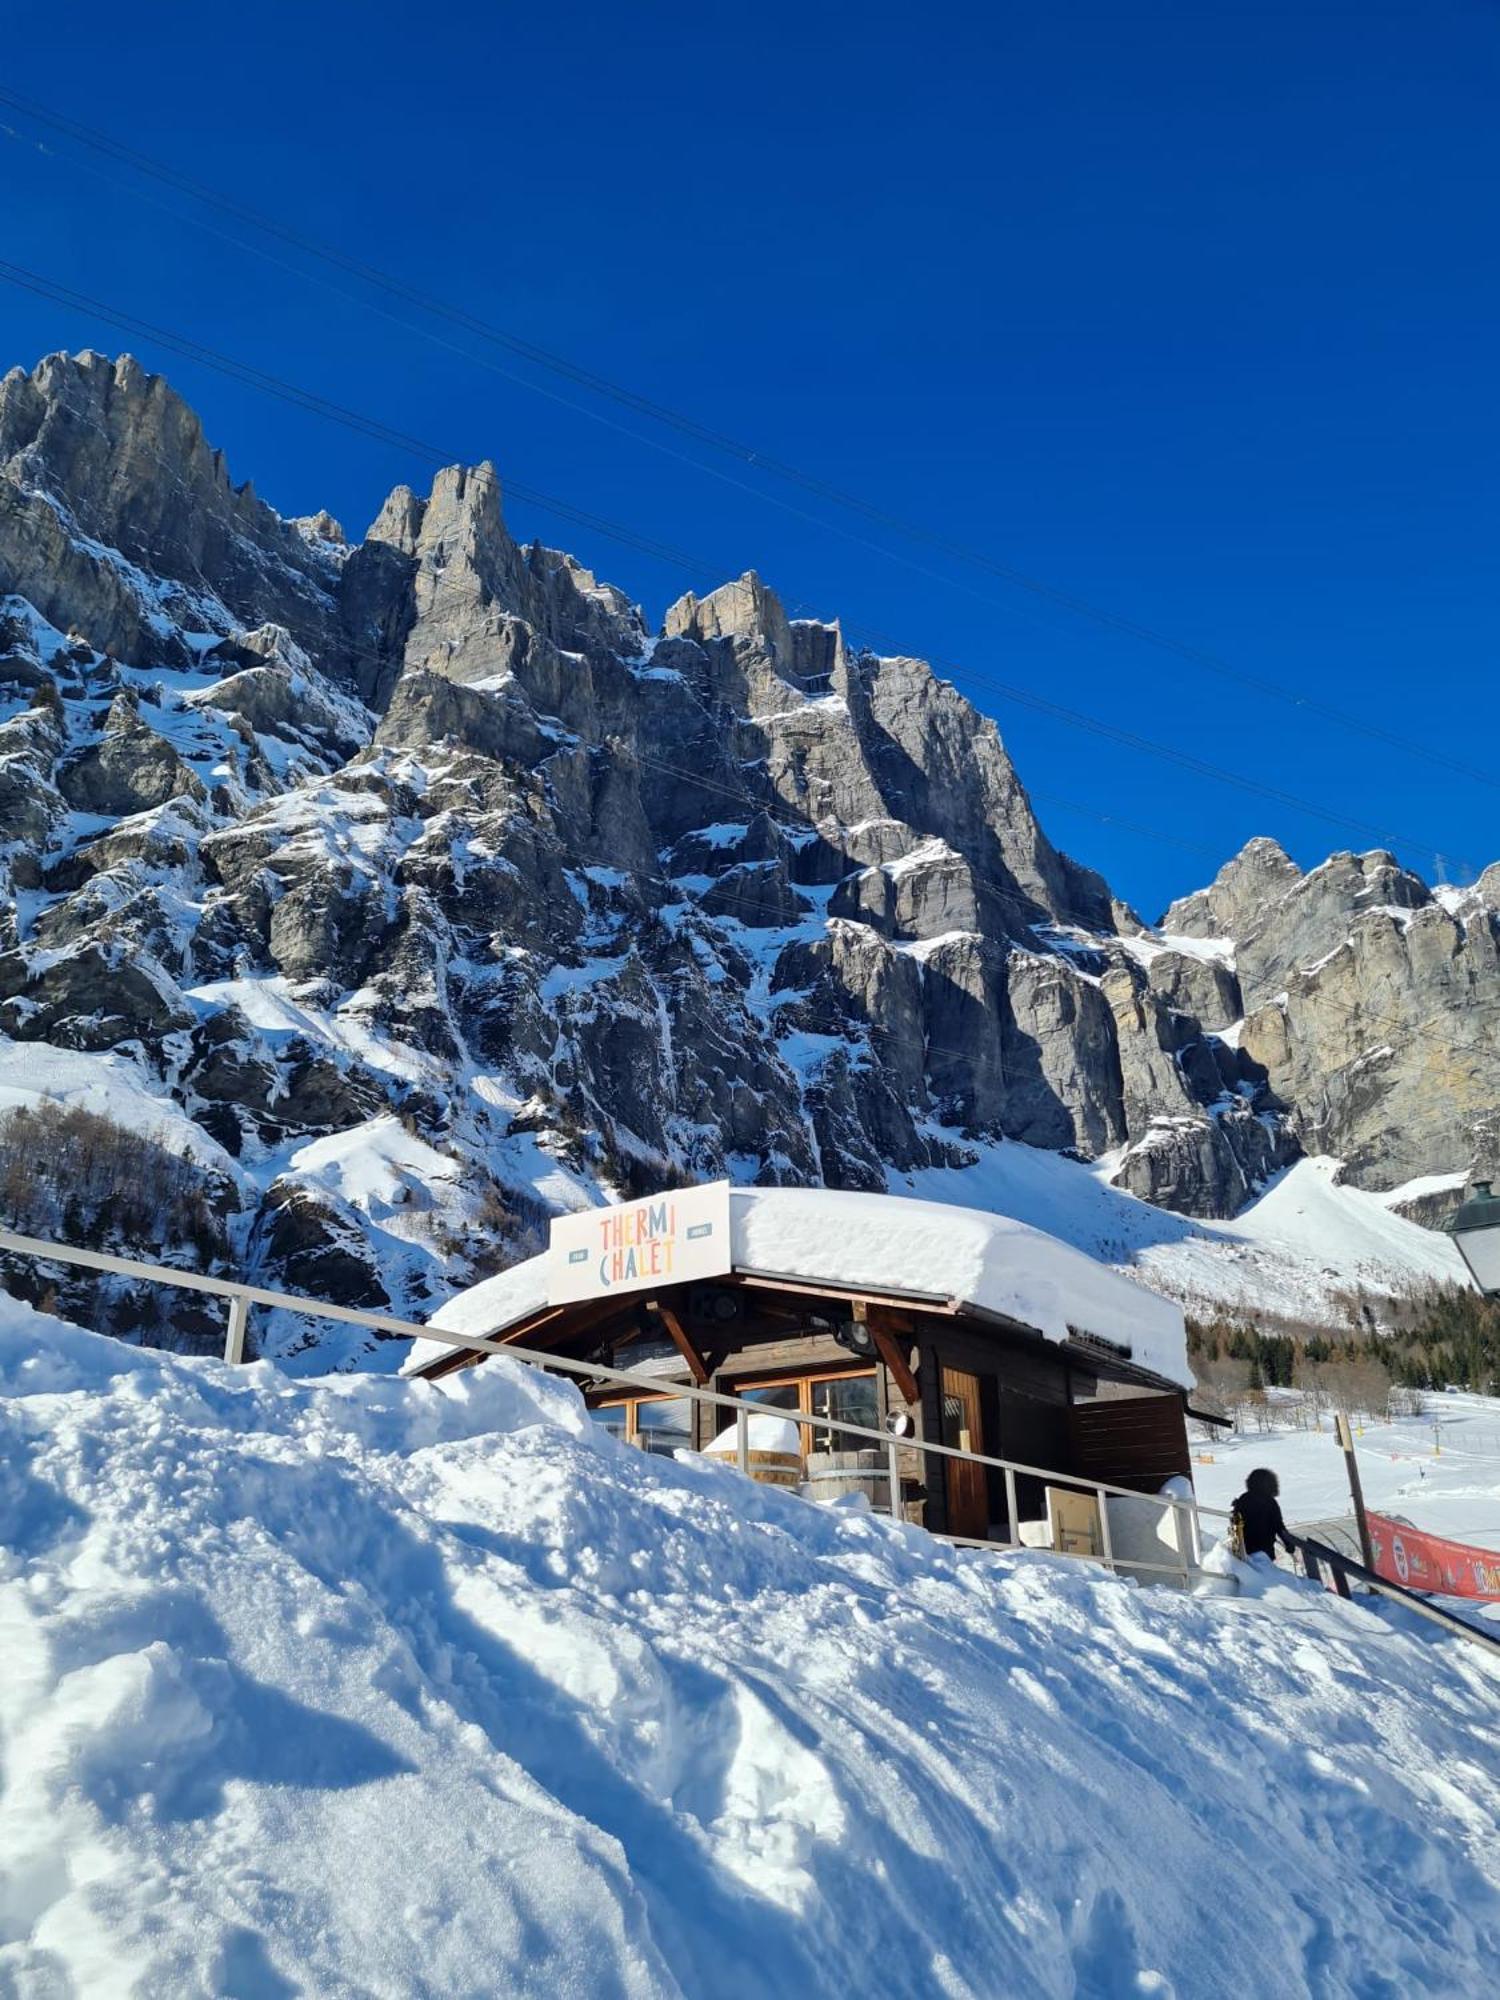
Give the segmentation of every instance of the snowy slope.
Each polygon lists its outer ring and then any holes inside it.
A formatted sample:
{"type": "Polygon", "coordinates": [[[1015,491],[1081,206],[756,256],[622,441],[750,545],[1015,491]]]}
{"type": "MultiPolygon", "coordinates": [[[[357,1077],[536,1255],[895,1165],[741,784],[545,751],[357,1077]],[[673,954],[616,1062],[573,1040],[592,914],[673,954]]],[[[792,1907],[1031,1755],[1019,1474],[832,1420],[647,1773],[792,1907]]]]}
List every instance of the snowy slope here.
{"type": "Polygon", "coordinates": [[[20,1108],[34,1108],[43,1101],[79,1108],[106,1118],[164,1148],[212,1166],[236,1180],[241,1177],[236,1162],[159,1086],[155,1086],[141,1067],[124,1052],[89,1053],[38,1042],[19,1043],[0,1032],[0,1114],[20,1108]]]}
{"type": "Polygon", "coordinates": [[[440,1389],[367,1376],[317,1383],[134,1351],[9,1308],[0,1330],[0,1991],[8,1995],[417,1995],[968,1996],[1177,1995],[1177,2000],[1484,1992],[1500,1949],[1500,1677],[1478,1653],[1294,1587],[1251,1601],[1149,1593],[1055,1558],[963,1555],[874,1517],[817,1508],[708,1463],[651,1460],[592,1430],[571,1391],[497,1361],[440,1389]]]}
{"type": "Polygon", "coordinates": [[[982,1149],[974,1166],[890,1176],[891,1191],[957,1203],[990,1206],[1069,1241],[1196,1311],[1221,1309],[1346,1325],[1345,1301],[1359,1291],[1371,1295],[1377,1311],[1381,1299],[1439,1284],[1468,1285],[1464,1267],[1450,1240],[1395,1213],[1392,1205],[1421,1187],[1398,1188],[1383,1196],[1339,1183],[1336,1160],[1305,1159],[1283,1173],[1241,1213],[1228,1221],[1202,1222],[1151,1206],[1108,1184],[1109,1159],[1090,1164],[1004,1141],[982,1149]]]}
{"type": "MultiPolygon", "coordinates": [[[[1500,1549],[1500,1399],[1462,1393],[1424,1396],[1422,1413],[1361,1426],[1355,1439],[1364,1496],[1371,1509],[1407,1519],[1426,1532],[1480,1546],[1500,1549]]],[[[1221,1438],[1205,1448],[1208,1460],[1194,1467],[1195,1486],[1204,1503],[1225,1508],[1242,1488],[1246,1469],[1265,1462],[1275,1467],[1282,1480],[1284,1510],[1290,1520],[1307,1522],[1336,1518],[1349,1512],[1350,1496],[1342,1454],[1337,1445],[1330,1413],[1314,1431],[1282,1425],[1270,1433],[1221,1438]]]]}

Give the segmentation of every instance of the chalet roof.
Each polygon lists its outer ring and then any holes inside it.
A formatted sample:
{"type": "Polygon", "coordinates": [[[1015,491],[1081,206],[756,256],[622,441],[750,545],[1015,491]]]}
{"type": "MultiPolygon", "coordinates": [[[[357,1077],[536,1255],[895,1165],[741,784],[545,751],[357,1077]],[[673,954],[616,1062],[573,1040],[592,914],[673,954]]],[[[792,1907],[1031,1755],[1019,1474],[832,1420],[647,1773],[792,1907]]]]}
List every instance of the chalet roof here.
{"type": "MultiPolygon", "coordinates": [[[[1182,1309],[1056,1238],[1002,1214],[901,1197],[820,1189],[749,1188],[731,1190],[731,1258],[735,1273],[911,1300],[1017,1323],[1057,1343],[1078,1334],[1117,1345],[1136,1367],[1191,1388],[1182,1309]]],[[[500,1336],[547,1305],[549,1259],[544,1253],[456,1295],[433,1316],[434,1328],[479,1336],[500,1336]]],[[[451,1350],[434,1342],[416,1342],[405,1366],[410,1373],[451,1350]]]]}

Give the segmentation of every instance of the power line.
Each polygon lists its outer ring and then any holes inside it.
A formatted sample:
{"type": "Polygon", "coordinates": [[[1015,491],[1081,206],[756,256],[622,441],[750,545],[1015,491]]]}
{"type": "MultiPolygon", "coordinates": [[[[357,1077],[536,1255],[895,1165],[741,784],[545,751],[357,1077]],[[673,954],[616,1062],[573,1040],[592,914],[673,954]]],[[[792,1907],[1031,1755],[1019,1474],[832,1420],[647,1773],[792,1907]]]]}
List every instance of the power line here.
{"type": "MultiPolygon", "coordinates": [[[[454,455],[430,443],[219,352],[12,263],[0,260],[0,279],[149,340],[254,389],[442,467],[455,463],[454,455]]],[[[992,675],[934,655],[929,663],[995,693],[1011,703],[1219,783],[1259,796],[1307,817],[1384,842],[1392,841],[1435,859],[1449,850],[1410,836],[1394,833],[1388,826],[1337,811],[1041,695],[992,675]]],[[[528,504],[647,554],[695,577],[723,576],[724,568],[567,503],[515,479],[506,479],[504,489],[528,504]]],[[[889,635],[862,623],[844,628],[890,657],[916,657],[889,635]]]]}
{"type": "MultiPolygon", "coordinates": [[[[190,340],[140,320],[12,264],[0,261],[0,278],[143,335],[214,370],[310,412],[445,466],[454,462],[451,455],[430,444],[190,340]]],[[[1332,814],[1306,801],[1117,729],[1113,725],[1000,683],[995,683],[1009,697],[1084,727],[1243,788],[1256,791],[1313,816],[1387,836],[1367,823],[1332,814]]],[[[510,480],[509,490],[540,508],[699,574],[722,574],[704,562],[510,480]]],[[[983,882],[970,866],[971,878],[982,892],[1009,899],[1034,921],[1035,911],[1046,906],[1021,897],[1019,892],[983,882]]],[[[748,804],[753,802],[694,773],[658,763],[663,772],[748,804]]],[[[1093,917],[1058,906],[1056,912],[1092,933],[1093,917]]],[[[1413,1030],[1371,1012],[1364,1017],[1410,1038],[1413,1030]]],[[[1451,1049],[1471,1051],[1492,1062],[1496,1052],[1471,1044],[1449,1042],[1451,1049]]],[[[1359,1011],[1334,1008],[1354,1022],[1359,1011]]],[[[1403,843],[1436,854],[1419,841],[1403,843]]],[[[948,1051],[964,1060],[976,1060],[960,1051],[948,1051]]],[[[368,651],[364,657],[384,662],[383,657],[368,651]]],[[[637,761],[649,766],[656,761],[637,755],[637,761]]],[[[894,656],[902,657],[901,649],[892,642],[894,656]]]]}
{"type": "MultiPolygon", "coordinates": [[[[739,810],[764,817],[785,831],[802,834],[818,825],[778,796],[758,800],[747,785],[736,789],[701,773],[631,749],[631,760],[637,765],[731,801],[739,810]]],[[[1099,936],[1094,913],[1076,910],[1059,900],[1049,886],[1050,905],[1014,886],[1001,885],[981,875],[967,857],[962,855],[973,892],[1019,914],[1023,927],[1034,935],[1048,927],[1037,921],[1038,913],[1076,926],[1091,938],[1099,936]]],[[[976,1053],[935,1042],[923,1036],[923,1058],[938,1054],[977,1069],[985,1059],[976,1053]]],[[[633,870],[633,879],[655,884],[675,899],[685,893],[682,882],[645,870],[633,870]]],[[[1394,1031],[1402,1039],[1413,1040],[1422,1023],[1415,1029],[1364,1009],[1363,1019],[1394,1031]]],[[[738,907],[780,916],[782,905],[737,892],[733,900],[738,907]]],[[[1449,1040],[1449,1050],[1472,1053],[1493,1064],[1500,1051],[1477,1044],[1449,1040]]],[[[1352,1023],[1360,1022],[1362,1010],[1345,1008],[1325,996],[1325,1005],[1352,1023]]],[[[386,657],[371,648],[350,648],[351,656],[384,665],[386,657]]],[[[869,1035],[888,1038],[893,1032],[868,1019],[861,1024],[869,1035]]],[[[1065,966],[1064,955],[1047,951],[1040,939],[1032,955],[1053,958],[1065,966]]],[[[1176,839],[1139,825],[1135,830],[1154,838],[1176,839]]],[[[483,602],[477,590],[460,593],[475,604],[483,602]]],[[[1013,934],[1007,934],[1007,943],[1017,942],[1013,934]]],[[[1103,945],[1091,947],[1106,956],[1103,945]]],[[[861,918],[842,919],[859,925],[861,918]]],[[[1213,1031],[1204,1031],[1205,1037],[1213,1040],[1213,1031]]]]}
{"type": "MultiPolygon", "coordinates": [[[[757,799],[747,786],[738,788],[721,783],[701,773],[634,750],[630,752],[633,763],[727,800],[753,816],[763,816],[782,829],[799,835],[818,825],[781,798],[757,799]]],[[[1035,935],[1048,927],[1038,921],[1038,912],[1076,927],[1092,938],[1099,936],[1095,914],[1068,906],[1049,888],[1050,905],[1014,886],[1002,885],[980,874],[966,856],[962,856],[975,894],[1019,914],[1023,928],[1035,935]]],[[[1323,1004],[1352,1024],[1368,1023],[1391,1030],[1403,1041],[1413,1041],[1421,1028],[1442,1017],[1434,1015],[1412,1027],[1367,1009],[1345,1007],[1325,995],[1323,1004]]],[[[972,1052],[924,1040],[924,1052],[945,1055],[977,1069],[983,1059],[972,1052]]],[[[1451,1039],[1445,1045],[1454,1052],[1474,1054],[1490,1065],[1500,1059],[1500,1049],[1451,1039]]],[[[683,893],[683,884],[671,878],[640,869],[631,872],[635,880],[653,883],[675,898],[683,893]]],[[[739,907],[779,916],[781,906],[738,892],[734,900],[739,907]]],[[[1047,951],[1040,941],[1033,954],[1065,961],[1062,954],[1047,951]]],[[[863,1025],[877,1037],[891,1032],[868,1020],[863,1025]]],[[[362,656],[377,662],[384,657],[365,649],[362,656]]],[[[465,592],[470,601],[480,602],[478,592],[465,592]]],[[[1092,947],[1106,956],[1103,946],[1092,947]]],[[[857,916],[843,921],[862,922],[857,916]]]]}
{"type": "MultiPolygon", "coordinates": [[[[399,300],[753,470],[763,472],[891,532],[934,549],[1103,628],[1168,653],[1228,681],[1490,787],[1500,787],[1500,776],[1383,728],[1370,720],[1236,667],[1221,656],[1033,576],[996,557],[898,515],[774,455],[759,450],[456,305],[428,294],[412,283],[292,227],[2,85],[0,104],[127,168],[399,300]]],[[[505,378],[619,431],[602,414],[503,368],[505,378]]],[[[397,319],[394,323],[486,367],[494,365],[485,357],[441,339],[430,329],[397,319]]],[[[784,505],[776,496],[736,480],[729,483],[769,504],[784,505]]],[[[677,452],[670,455],[711,476],[720,476],[714,468],[677,452]]],[[[931,580],[962,589],[954,578],[911,564],[931,580]]],[[[252,254],[265,255],[259,245],[215,231],[252,254]]],[[[841,533],[834,524],[794,508],[797,517],[841,533]]],[[[656,442],[635,431],[624,431],[634,441],[656,449],[656,442]]],[[[894,552],[856,537],[862,544],[890,557],[894,552]]],[[[143,191],[114,180],[140,198],[143,191]]]]}

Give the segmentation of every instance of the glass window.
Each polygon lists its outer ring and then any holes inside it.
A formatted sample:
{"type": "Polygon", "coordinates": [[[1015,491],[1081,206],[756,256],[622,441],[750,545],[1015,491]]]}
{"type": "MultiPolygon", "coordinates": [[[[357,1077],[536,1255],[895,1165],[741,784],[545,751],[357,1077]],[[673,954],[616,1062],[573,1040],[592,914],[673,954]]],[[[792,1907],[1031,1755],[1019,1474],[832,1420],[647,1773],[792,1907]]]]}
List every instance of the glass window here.
{"type": "MultiPolygon", "coordinates": [[[[811,1415],[856,1424],[871,1430],[879,1429],[876,1377],[872,1374],[811,1381],[811,1415]]],[[[828,1430],[818,1430],[811,1433],[812,1449],[821,1451],[858,1450],[871,1442],[828,1430]]]]}
{"type": "Polygon", "coordinates": [[[800,1407],[800,1384],[794,1382],[762,1387],[751,1384],[736,1386],[734,1393],[746,1400],[764,1404],[771,1408],[797,1411],[800,1407]]]}
{"type": "Polygon", "coordinates": [[[635,1404],[636,1442],[647,1452],[669,1455],[677,1449],[692,1449],[692,1402],[684,1396],[642,1401],[635,1404]]]}
{"type": "MultiPolygon", "coordinates": [[[[878,1427],[878,1398],[874,1370],[857,1375],[830,1377],[805,1376],[791,1381],[772,1383],[739,1382],[734,1385],[734,1394],[767,1407],[824,1419],[853,1423],[875,1431],[878,1427]]],[[[809,1425],[798,1425],[801,1451],[851,1450],[860,1448],[861,1440],[809,1425]]]]}
{"type": "Polygon", "coordinates": [[[628,1433],[628,1405],[623,1403],[592,1407],[589,1414],[593,1422],[609,1432],[622,1442],[626,1441],[628,1433]]]}

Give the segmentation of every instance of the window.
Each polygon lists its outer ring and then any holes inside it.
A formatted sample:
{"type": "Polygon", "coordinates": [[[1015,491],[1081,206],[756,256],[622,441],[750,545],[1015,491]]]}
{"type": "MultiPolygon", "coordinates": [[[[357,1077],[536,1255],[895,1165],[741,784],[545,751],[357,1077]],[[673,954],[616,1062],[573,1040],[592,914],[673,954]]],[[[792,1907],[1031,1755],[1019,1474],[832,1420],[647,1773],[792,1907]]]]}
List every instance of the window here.
{"type": "MultiPolygon", "coordinates": [[[[869,1371],[734,1383],[731,1393],[767,1407],[824,1419],[857,1424],[872,1430],[879,1429],[878,1398],[875,1372],[869,1371]]],[[[800,1447],[804,1457],[809,1451],[854,1450],[869,1442],[815,1425],[798,1425],[800,1447]]]]}
{"type": "Polygon", "coordinates": [[[667,1397],[658,1399],[637,1401],[633,1406],[635,1421],[635,1443],[648,1452],[669,1455],[679,1449],[691,1449],[693,1441],[692,1402],[687,1397],[667,1397]]]}
{"type": "Polygon", "coordinates": [[[592,1420],[622,1441],[634,1444],[647,1452],[668,1455],[679,1449],[692,1449],[692,1403],[688,1397],[661,1396],[626,1399],[595,1405],[589,1410],[592,1420]]]}
{"type": "MultiPolygon", "coordinates": [[[[879,1429],[878,1402],[874,1372],[866,1375],[836,1377],[813,1381],[809,1384],[811,1413],[822,1418],[855,1424],[871,1430],[879,1429]]],[[[858,1449],[870,1441],[844,1436],[837,1431],[814,1431],[810,1433],[812,1449],[823,1451],[858,1449]]]]}
{"type": "Polygon", "coordinates": [[[736,1385],[733,1393],[747,1400],[763,1404],[769,1408],[796,1411],[803,1407],[800,1395],[801,1385],[795,1382],[766,1385],[736,1385]]]}
{"type": "Polygon", "coordinates": [[[609,1432],[623,1442],[629,1440],[629,1422],[631,1405],[621,1403],[591,1407],[589,1414],[595,1424],[609,1432]]]}

